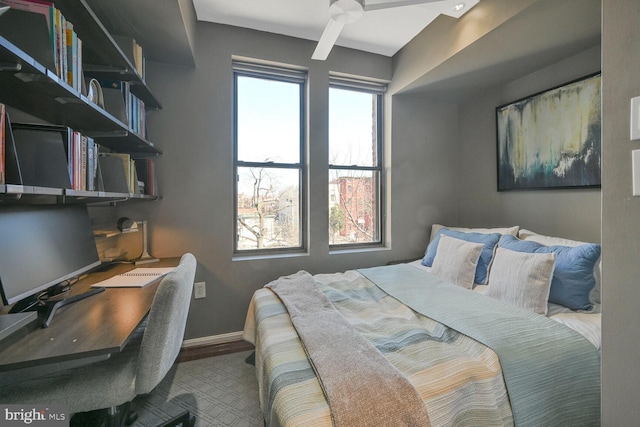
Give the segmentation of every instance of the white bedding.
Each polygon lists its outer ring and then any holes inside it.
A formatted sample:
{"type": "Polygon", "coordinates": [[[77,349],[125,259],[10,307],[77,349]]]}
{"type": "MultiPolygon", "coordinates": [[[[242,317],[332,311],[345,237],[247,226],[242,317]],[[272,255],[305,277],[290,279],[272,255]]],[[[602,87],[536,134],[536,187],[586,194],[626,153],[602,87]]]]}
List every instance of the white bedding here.
{"type": "MultiPolygon", "coordinates": [[[[594,304],[594,308],[590,311],[575,311],[565,307],[552,303],[548,303],[548,317],[574,330],[582,335],[600,351],[601,349],[601,317],[600,304],[594,304]]],[[[432,269],[422,265],[421,260],[417,260],[407,264],[429,271],[432,269]]],[[[473,290],[482,293],[486,290],[487,285],[475,285],[473,290]]]]}

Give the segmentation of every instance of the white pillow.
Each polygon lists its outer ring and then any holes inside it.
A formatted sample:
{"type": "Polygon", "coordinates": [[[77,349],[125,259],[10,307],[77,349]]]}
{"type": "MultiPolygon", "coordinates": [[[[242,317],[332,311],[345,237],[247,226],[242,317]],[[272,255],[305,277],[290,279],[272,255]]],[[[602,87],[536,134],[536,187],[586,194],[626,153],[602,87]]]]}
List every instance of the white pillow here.
{"type": "Polygon", "coordinates": [[[444,280],[451,282],[459,286],[469,289],[473,287],[477,264],[484,246],[482,243],[476,243],[454,238],[446,235],[441,235],[438,244],[437,251],[432,266],[432,273],[444,280]]]}
{"type": "Polygon", "coordinates": [[[506,234],[510,234],[514,236],[518,235],[519,226],[508,227],[500,228],[476,228],[454,227],[450,227],[439,224],[433,224],[431,230],[430,241],[432,241],[440,230],[444,228],[457,231],[466,232],[471,232],[488,234],[495,233],[506,234]]]}
{"type": "Polygon", "coordinates": [[[555,253],[530,253],[518,252],[498,247],[495,254],[489,274],[488,285],[485,295],[543,315],[547,314],[547,304],[553,272],[555,267],[555,253]]]}
{"type": "MultiPolygon", "coordinates": [[[[518,238],[535,242],[547,246],[562,246],[575,247],[590,243],[581,241],[573,240],[557,237],[542,235],[526,229],[520,229],[518,233],[518,238]]],[[[601,270],[602,256],[594,264],[593,274],[595,279],[595,285],[589,294],[589,298],[592,303],[601,303],[601,270]]]]}

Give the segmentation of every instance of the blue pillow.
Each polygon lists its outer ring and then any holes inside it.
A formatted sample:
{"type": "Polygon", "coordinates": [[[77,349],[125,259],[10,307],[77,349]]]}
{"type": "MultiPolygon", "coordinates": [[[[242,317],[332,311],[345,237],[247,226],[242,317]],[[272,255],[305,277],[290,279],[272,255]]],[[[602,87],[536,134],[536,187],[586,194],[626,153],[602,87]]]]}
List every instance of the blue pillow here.
{"type": "Polygon", "coordinates": [[[427,248],[426,253],[422,261],[422,265],[431,267],[436,254],[440,236],[444,234],[451,237],[470,242],[484,244],[476,269],[474,281],[480,284],[485,284],[487,280],[488,267],[493,256],[494,250],[500,238],[501,233],[488,233],[463,232],[442,228],[436,235],[427,248]]]}
{"type": "Polygon", "coordinates": [[[594,266],[601,254],[601,248],[599,244],[589,243],[575,247],[565,246],[547,246],[532,241],[520,240],[513,236],[504,235],[500,240],[499,246],[516,251],[532,253],[556,253],[556,264],[550,290],[549,301],[576,310],[590,310],[593,306],[589,298],[589,293],[595,285],[595,278],[593,274],[594,266]]]}

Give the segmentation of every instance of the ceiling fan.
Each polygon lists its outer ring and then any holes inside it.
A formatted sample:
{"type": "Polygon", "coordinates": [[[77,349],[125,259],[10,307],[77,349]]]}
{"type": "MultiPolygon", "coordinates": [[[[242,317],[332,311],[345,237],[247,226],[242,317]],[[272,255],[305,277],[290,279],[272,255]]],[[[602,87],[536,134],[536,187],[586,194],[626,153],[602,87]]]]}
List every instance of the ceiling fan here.
{"type": "Polygon", "coordinates": [[[330,0],[329,12],[330,18],[324,30],[311,59],[320,60],[325,60],[328,56],[339,35],[345,24],[353,23],[360,19],[364,12],[368,11],[405,6],[435,2],[441,0],[399,0],[379,2],[360,0],[330,0]]]}

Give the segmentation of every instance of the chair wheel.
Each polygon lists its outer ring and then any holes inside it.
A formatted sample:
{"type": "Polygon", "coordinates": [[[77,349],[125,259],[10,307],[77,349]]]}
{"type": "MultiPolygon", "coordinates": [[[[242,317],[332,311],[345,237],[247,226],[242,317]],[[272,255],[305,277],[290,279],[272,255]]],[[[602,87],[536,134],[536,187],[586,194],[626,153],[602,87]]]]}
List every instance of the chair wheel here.
{"type": "Polygon", "coordinates": [[[124,425],[128,426],[132,425],[137,419],[138,417],[138,413],[134,410],[129,410],[126,415],[124,421],[124,425]]]}

